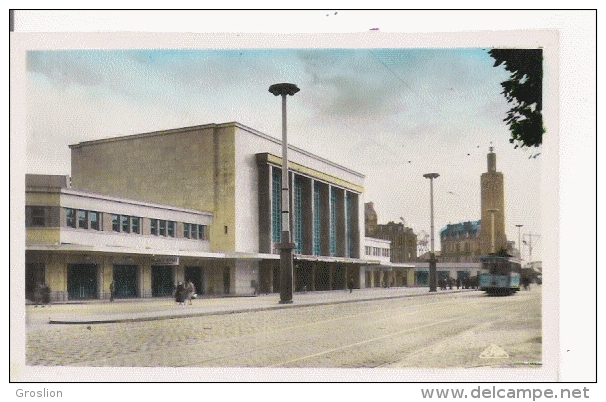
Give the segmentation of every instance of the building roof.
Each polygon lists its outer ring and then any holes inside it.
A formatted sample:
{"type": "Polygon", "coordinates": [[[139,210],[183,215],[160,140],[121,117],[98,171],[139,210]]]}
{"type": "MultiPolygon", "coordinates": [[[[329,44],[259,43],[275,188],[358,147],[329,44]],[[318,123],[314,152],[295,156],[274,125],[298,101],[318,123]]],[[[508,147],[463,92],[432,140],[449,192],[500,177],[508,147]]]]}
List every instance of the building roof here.
{"type": "Polygon", "coordinates": [[[445,227],[440,230],[441,236],[454,236],[467,233],[474,235],[478,234],[481,224],[481,220],[471,221],[462,222],[454,224],[449,224],[445,227]]]}

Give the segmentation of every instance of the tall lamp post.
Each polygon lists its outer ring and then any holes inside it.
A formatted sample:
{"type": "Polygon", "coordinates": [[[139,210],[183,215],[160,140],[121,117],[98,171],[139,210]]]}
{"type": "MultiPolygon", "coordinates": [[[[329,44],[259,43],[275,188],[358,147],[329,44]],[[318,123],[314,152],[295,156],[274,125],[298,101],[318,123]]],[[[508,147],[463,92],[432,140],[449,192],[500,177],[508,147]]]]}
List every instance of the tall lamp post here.
{"type": "Polygon", "coordinates": [[[523,227],[523,225],[521,224],[517,224],[515,225],[518,229],[518,245],[520,256],[520,263],[522,260],[522,254],[521,235],[521,227],[523,227]]]}
{"type": "Polygon", "coordinates": [[[280,83],[269,86],[269,92],[276,96],[282,95],[282,216],[282,229],[281,242],[279,246],[280,252],[280,304],[288,304],[293,303],[293,254],[294,244],[292,243],[290,227],[290,206],[288,178],[288,164],[287,151],[288,147],[287,136],[287,126],[286,99],[287,95],[292,96],[301,90],[294,84],[286,83],[280,83]]]}
{"type": "Polygon", "coordinates": [[[424,178],[430,179],[430,224],[431,233],[430,240],[431,246],[430,250],[429,271],[429,292],[437,292],[436,281],[436,259],[434,249],[434,215],[433,192],[433,179],[439,177],[439,173],[428,173],[423,175],[424,178]]]}
{"type": "Polygon", "coordinates": [[[495,237],[494,218],[494,214],[500,210],[493,208],[487,210],[491,215],[491,253],[494,254],[496,253],[495,242],[495,237]]]}

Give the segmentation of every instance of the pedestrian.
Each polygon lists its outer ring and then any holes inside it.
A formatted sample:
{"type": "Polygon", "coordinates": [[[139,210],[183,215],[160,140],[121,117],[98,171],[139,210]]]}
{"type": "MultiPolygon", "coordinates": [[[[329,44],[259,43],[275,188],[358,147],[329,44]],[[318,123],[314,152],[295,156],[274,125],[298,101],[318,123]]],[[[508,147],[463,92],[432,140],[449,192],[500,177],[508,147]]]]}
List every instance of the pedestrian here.
{"type": "Polygon", "coordinates": [[[110,296],[110,302],[112,302],[114,301],[115,291],[115,285],[113,280],[112,280],[109,286],[110,296]]]}
{"type": "Polygon", "coordinates": [[[43,308],[44,287],[44,286],[43,282],[39,282],[37,286],[36,287],[34,295],[35,303],[35,307],[37,307],[41,304],[43,308]]]}
{"type": "Polygon", "coordinates": [[[175,296],[175,302],[179,303],[180,306],[184,305],[185,297],[185,288],[184,284],[180,281],[179,281],[176,287],[175,296]]]}
{"type": "Polygon", "coordinates": [[[456,283],[457,289],[459,289],[461,285],[461,279],[459,278],[457,278],[456,283]]]}
{"type": "Polygon", "coordinates": [[[192,303],[192,298],[193,298],[196,291],[195,287],[192,281],[190,280],[188,280],[188,281],[185,288],[186,290],[186,301],[187,299],[189,305],[193,304],[192,303]]]}
{"type": "Polygon", "coordinates": [[[350,293],[352,293],[354,285],[354,283],[353,278],[349,278],[349,287],[350,293]]]}

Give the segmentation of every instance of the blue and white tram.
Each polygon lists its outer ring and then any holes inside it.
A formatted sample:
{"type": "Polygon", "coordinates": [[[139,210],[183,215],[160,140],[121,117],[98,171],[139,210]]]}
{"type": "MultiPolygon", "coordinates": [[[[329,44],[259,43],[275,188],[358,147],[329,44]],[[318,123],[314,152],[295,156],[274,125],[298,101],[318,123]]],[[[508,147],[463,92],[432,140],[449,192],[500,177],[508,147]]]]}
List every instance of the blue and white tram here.
{"type": "Polygon", "coordinates": [[[521,265],[519,260],[515,259],[508,255],[491,254],[480,258],[483,270],[488,272],[480,273],[478,280],[478,288],[490,295],[512,295],[520,289],[521,269],[521,265]]]}

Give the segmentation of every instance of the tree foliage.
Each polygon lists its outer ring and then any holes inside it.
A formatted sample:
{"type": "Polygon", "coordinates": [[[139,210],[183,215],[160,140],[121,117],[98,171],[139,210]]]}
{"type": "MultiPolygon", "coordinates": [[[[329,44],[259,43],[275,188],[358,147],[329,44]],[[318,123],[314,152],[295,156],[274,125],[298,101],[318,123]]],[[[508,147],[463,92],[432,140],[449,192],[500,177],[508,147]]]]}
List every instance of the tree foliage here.
{"type": "Polygon", "coordinates": [[[509,79],[501,83],[503,90],[502,94],[512,106],[504,120],[509,127],[511,134],[510,143],[514,143],[514,148],[523,147],[539,147],[542,143],[542,136],[545,131],[542,116],[542,90],[543,70],[542,66],[543,56],[542,49],[493,49],[488,52],[495,60],[494,67],[504,64],[504,68],[511,73],[509,79]]]}

